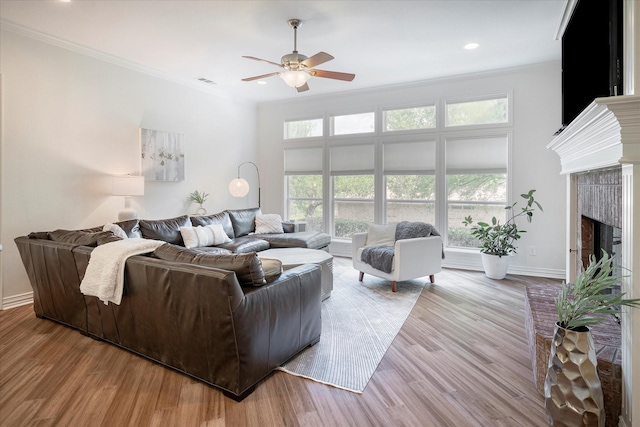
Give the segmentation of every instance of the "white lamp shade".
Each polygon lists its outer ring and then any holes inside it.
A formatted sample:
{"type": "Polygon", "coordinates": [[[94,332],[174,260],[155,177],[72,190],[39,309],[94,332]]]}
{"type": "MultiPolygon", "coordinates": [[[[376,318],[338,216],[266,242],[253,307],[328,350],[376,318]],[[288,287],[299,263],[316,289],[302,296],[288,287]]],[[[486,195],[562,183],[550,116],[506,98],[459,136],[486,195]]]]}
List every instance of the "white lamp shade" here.
{"type": "Polygon", "coordinates": [[[137,196],[144,195],[144,176],[135,176],[128,175],[124,176],[112,176],[112,194],[119,196],[137,196]]]}
{"type": "Polygon", "coordinates": [[[247,195],[249,191],[249,184],[245,179],[241,178],[236,178],[231,181],[229,185],[229,190],[231,195],[235,197],[243,197],[247,195]]]}
{"type": "Polygon", "coordinates": [[[286,83],[288,85],[292,87],[299,87],[304,85],[308,81],[311,76],[305,71],[287,71],[279,75],[286,83]]]}

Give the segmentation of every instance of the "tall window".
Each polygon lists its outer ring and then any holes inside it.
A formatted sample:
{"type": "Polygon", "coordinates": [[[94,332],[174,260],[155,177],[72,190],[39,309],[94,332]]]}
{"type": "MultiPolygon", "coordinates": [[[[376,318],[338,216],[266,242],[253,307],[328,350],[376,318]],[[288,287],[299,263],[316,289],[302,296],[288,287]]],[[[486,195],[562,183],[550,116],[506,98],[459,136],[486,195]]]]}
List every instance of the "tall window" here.
{"type": "Polygon", "coordinates": [[[287,212],[288,220],[303,221],[307,223],[307,230],[322,231],[323,227],[323,192],[322,177],[323,151],[322,147],[285,149],[285,165],[287,212]]]}
{"type": "Polygon", "coordinates": [[[350,238],[353,233],[367,230],[367,223],[374,223],[375,211],[374,202],[375,198],[374,171],[374,145],[358,145],[354,146],[332,146],[330,158],[333,192],[333,238],[350,238]]]}
{"type": "Polygon", "coordinates": [[[464,217],[471,215],[475,221],[490,221],[493,216],[504,222],[509,190],[508,161],[512,122],[510,105],[511,95],[506,93],[495,95],[431,99],[404,106],[371,105],[346,113],[323,112],[322,118],[286,121],[284,130],[286,207],[288,218],[307,221],[308,229],[325,229],[336,241],[336,248],[344,247],[354,232],[366,231],[368,223],[379,222],[388,223],[404,221],[429,222],[437,228],[449,248],[477,248],[478,243],[463,224],[464,217]]]}
{"type": "Polygon", "coordinates": [[[446,155],[446,165],[448,226],[447,233],[448,246],[459,247],[479,247],[478,242],[462,224],[463,219],[467,216],[472,216],[475,222],[479,221],[490,222],[493,215],[503,223],[506,217],[505,210],[507,202],[507,158],[508,142],[507,135],[481,138],[449,139],[445,142],[446,155]]]}
{"type": "Polygon", "coordinates": [[[435,169],[435,141],[427,141],[425,142],[389,143],[383,145],[383,158],[385,185],[385,201],[386,223],[404,221],[419,221],[435,224],[435,196],[436,192],[435,169]]]}

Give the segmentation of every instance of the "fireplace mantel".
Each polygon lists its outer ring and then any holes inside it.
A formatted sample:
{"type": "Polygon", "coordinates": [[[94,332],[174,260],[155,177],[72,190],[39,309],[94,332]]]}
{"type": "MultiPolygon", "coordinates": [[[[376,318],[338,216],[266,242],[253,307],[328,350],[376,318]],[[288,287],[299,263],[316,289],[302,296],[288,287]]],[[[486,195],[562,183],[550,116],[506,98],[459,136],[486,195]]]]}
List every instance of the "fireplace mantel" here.
{"type": "Polygon", "coordinates": [[[621,96],[597,98],[559,134],[551,142],[547,147],[555,151],[560,157],[562,174],[566,174],[616,166],[623,164],[640,164],[640,95],[625,95],[621,96]]]}

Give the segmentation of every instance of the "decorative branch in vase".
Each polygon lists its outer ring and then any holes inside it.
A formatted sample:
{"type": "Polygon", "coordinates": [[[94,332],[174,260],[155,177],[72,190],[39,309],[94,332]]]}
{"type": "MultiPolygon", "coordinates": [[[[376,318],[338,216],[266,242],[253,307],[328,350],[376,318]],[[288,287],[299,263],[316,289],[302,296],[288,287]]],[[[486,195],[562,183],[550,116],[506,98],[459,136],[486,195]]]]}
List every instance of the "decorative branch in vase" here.
{"type": "Polygon", "coordinates": [[[189,194],[189,200],[199,204],[199,208],[196,210],[195,214],[198,215],[205,215],[208,211],[203,207],[203,203],[207,200],[206,199],[209,195],[210,194],[203,192],[205,191],[200,192],[197,190],[189,194]]]}

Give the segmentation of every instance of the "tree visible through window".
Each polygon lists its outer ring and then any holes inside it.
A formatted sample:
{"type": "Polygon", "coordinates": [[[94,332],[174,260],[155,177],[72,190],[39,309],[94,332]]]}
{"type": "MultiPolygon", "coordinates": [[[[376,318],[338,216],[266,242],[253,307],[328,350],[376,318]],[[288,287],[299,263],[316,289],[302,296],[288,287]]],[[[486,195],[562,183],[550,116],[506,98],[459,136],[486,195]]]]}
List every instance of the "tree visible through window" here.
{"type": "Polygon", "coordinates": [[[385,132],[406,130],[427,129],[436,127],[436,109],[434,104],[429,106],[389,110],[383,111],[383,131],[385,132]]]}

